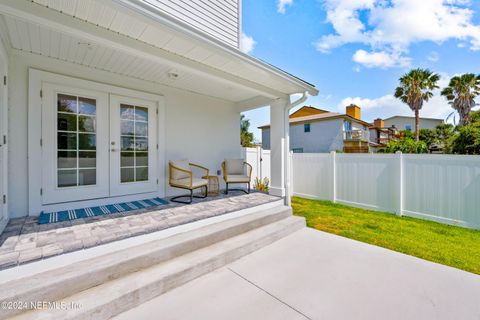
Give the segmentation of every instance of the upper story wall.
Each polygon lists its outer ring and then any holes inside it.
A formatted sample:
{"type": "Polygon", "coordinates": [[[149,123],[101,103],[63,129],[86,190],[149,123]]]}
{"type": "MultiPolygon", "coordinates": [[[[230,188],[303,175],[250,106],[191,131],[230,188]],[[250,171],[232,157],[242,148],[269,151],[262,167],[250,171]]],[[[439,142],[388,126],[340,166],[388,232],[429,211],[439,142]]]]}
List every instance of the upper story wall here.
{"type": "MultiPolygon", "coordinates": [[[[390,119],[385,119],[384,122],[385,127],[390,127],[393,125],[400,130],[408,130],[409,127],[411,131],[415,131],[415,118],[411,117],[394,117],[390,119]]],[[[444,121],[440,119],[436,119],[420,118],[420,129],[433,129],[444,121]]]]}
{"type": "Polygon", "coordinates": [[[177,0],[142,0],[146,3],[159,10],[217,39],[222,41],[231,46],[239,48],[239,43],[241,28],[241,0],[191,0],[187,1],[177,0]]]}
{"type": "MultiPolygon", "coordinates": [[[[343,119],[333,119],[329,120],[310,122],[310,132],[305,132],[304,124],[290,124],[290,150],[297,149],[300,153],[300,148],[303,153],[322,153],[339,150],[343,150],[343,119]]],[[[271,145],[270,140],[270,128],[262,128],[262,148],[266,149],[270,149],[271,145]]]]}

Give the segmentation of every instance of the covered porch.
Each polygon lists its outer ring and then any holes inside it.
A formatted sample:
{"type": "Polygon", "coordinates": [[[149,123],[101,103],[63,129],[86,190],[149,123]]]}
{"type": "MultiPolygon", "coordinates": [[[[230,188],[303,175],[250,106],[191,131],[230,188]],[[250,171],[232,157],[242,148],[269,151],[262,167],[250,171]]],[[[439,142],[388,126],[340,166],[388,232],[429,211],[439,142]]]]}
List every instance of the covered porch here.
{"type": "MultiPolygon", "coordinates": [[[[314,86],[268,64],[256,59],[189,26],[133,1],[80,1],[58,2],[5,0],[0,3],[0,59],[6,76],[0,108],[4,119],[1,129],[5,142],[1,148],[1,183],[4,202],[0,206],[0,231],[11,221],[4,234],[16,228],[36,229],[31,223],[41,212],[71,209],[158,197],[167,198],[183,192],[168,185],[168,161],[186,159],[207,167],[212,175],[218,175],[223,189],[220,165],[224,159],[241,158],[239,112],[267,105],[271,107],[272,174],[271,195],[285,197],[288,193],[288,109],[293,105],[290,97],[294,94],[315,95],[317,91],[314,86]]],[[[52,254],[61,250],[51,245],[52,254]]],[[[71,247],[86,246],[77,241],[71,247]]],[[[105,241],[112,236],[104,235],[105,241]]],[[[229,199],[225,203],[227,212],[229,199]]]]}
{"type": "Polygon", "coordinates": [[[258,192],[247,194],[240,192],[230,192],[229,196],[221,192],[219,196],[202,199],[194,198],[193,204],[188,205],[170,202],[166,205],[153,208],[78,219],[63,222],[44,224],[39,224],[37,216],[16,218],[10,220],[0,237],[0,270],[44,259],[63,254],[93,247],[128,238],[155,232],[219,216],[264,208],[279,204],[281,198],[258,192]]]}

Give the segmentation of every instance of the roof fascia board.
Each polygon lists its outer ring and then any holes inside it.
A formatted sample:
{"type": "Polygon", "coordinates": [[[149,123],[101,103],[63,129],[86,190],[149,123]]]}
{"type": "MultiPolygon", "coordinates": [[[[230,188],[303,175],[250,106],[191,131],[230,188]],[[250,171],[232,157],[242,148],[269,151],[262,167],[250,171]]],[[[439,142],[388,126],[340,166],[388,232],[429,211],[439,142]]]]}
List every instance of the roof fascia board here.
{"type": "Polygon", "coordinates": [[[265,71],[272,73],[293,84],[300,87],[298,92],[294,93],[301,93],[307,90],[310,95],[314,96],[318,95],[318,90],[312,85],[300,79],[295,77],[280,69],[259,60],[245,53],[240,50],[194,28],[185,23],[174,18],[158,10],[156,10],[141,0],[111,0],[115,3],[135,11],[149,18],[149,22],[156,21],[171,28],[172,29],[188,35],[202,42],[205,42],[212,46],[220,49],[240,59],[244,62],[248,63],[265,71]]]}

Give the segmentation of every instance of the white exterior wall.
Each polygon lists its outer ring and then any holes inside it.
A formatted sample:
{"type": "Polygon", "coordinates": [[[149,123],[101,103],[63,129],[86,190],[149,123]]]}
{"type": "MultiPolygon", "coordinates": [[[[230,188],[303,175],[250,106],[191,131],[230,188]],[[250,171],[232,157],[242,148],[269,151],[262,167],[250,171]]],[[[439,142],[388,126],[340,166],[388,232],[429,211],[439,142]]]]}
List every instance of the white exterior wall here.
{"type": "Polygon", "coordinates": [[[189,25],[214,37],[230,45],[239,48],[241,27],[241,0],[191,0],[187,1],[177,0],[142,0],[146,3],[189,25]]]}
{"type": "MultiPolygon", "coordinates": [[[[385,127],[390,127],[394,124],[396,128],[400,130],[406,130],[406,126],[410,125],[413,132],[415,129],[415,118],[413,117],[392,117],[394,118],[384,120],[384,123],[385,127]]],[[[420,129],[432,129],[434,128],[438,125],[443,123],[443,120],[437,119],[430,119],[420,118],[420,129]]]]}
{"type": "MultiPolygon", "coordinates": [[[[304,132],[304,124],[290,124],[290,150],[298,148],[303,148],[303,153],[319,153],[339,150],[343,150],[343,119],[331,119],[333,120],[328,120],[313,122],[310,123],[310,132],[304,132]]],[[[265,127],[262,131],[262,147],[265,149],[270,149],[270,129],[265,127]]]]}
{"type": "MultiPolygon", "coordinates": [[[[165,151],[166,161],[171,160],[186,159],[203,165],[209,168],[212,174],[216,174],[224,158],[238,158],[241,154],[239,131],[239,114],[232,103],[217,99],[143,81],[88,68],[36,55],[18,52],[10,57],[9,74],[9,123],[8,132],[10,149],[8,158],[9,168],[8,172],[9,209],[10,218],[28,215],[28,147],[27,143],[28,99],[28,68],[31,67],[47,71],[84,79],[165,96],[165,151]]],[[[166,187],[166,196],[185,192],[184,191],[166,187]]],[[[168,177],[166,166],[164,175],[168,177]]],[[[159,182],[168,185],[168,181],[159,182]]]]}

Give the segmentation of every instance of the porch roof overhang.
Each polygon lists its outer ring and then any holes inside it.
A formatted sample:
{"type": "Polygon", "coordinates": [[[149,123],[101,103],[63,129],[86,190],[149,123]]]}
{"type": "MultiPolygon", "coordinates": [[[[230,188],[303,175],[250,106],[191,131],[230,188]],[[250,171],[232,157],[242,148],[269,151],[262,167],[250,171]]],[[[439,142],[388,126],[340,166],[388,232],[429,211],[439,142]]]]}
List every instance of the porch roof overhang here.
{"type": "Polygon", "coordinates": [[[272,99],[285,98],[292,94],[307,92],[312,95],[319,93],[313,85],[268,64],[252,57],[224,43],[147,6],[142,0],[132,0],[84,1],[80,0],[64,1],[55,1],[37,0],[32,1],[4,0],[0,3],[0,13],[3,17],[0,25],[8,30],[9,41],[13,49],[43,55],[77,64],[214,97],[236,103],[237,109],[241,111],[268,104],[272,99]]]}

